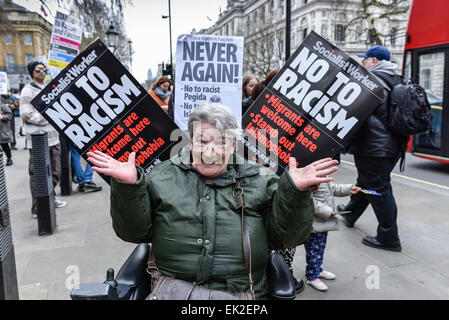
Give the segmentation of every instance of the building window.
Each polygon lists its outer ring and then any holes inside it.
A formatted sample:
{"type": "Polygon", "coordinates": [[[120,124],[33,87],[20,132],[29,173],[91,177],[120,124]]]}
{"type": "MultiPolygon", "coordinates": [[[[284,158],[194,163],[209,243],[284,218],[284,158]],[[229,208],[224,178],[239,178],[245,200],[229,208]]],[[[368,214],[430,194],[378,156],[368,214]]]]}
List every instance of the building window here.
{"type": "Polygon", "coordinates": [[[308,30],[309,29],[305,28],[303,30],[303,42],[304,40],[307,36],[308,32],[308,30]]]}
{"type": "Polygon", "coordinates": [[[374,44],[376,41],[376,32],[372,29],[368,31],[368,39],[370,44],[374,44]]]}
{"type": "Polygon", "coordinates": [[[25,56],[26,64],[28,65],[33,59],[33,55],[31,54],[26,54],[25,56]]]}
{"type": "Polygon", "coordinates": [[[344,40],[344,30],[343,25],[340,24],[335,26],[335,36],[334,40],[337,42],[343,42],[344,40]]]}
{"type": "Polygon", "coordinates": [[[327,27],[326,25],[322,25],[321,28],[321,35],[323,38],[327,38],[327,27]]]}
{"type": "Polygon", "coordinates": [[[24,34],[24,45],[32,45],[32,35],[30,34],[24,34]]]}
{"type": "Polygon", "coordinates": [[[324,9],[322,12],[322,17],[326,17],[326,12],[324,9]]]}
{"type": "Polygon", "coordinates": [[[9,33],[7,33],[4,35],[4,39],[5,45],[12,45],[13,43],[13,35],[9,33]]]}
{"type": "Polygon", "coordinates": [[[397,34],[396,36],[397,31],[396,28],[392,28],[390,34],[390,41],[391,45],[396,45],[396,38],[397,34]]]}
{"type": "Polygon", "coordinates": [[[8,71],[14,70],[15,68],[15,58],[14,54],[6,54],[7,63],[7,67],[8,71]]]}

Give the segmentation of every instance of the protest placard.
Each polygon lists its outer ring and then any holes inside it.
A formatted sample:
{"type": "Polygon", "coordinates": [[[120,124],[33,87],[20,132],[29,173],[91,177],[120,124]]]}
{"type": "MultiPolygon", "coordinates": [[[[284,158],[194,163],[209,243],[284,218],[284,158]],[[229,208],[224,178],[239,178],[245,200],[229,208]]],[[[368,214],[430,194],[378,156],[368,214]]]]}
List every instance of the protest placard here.
{"type": "Polygon", "coordinates": [[[243,60],[243,37],[226,37],[210,35],[180,35],[177,40],[174,117],[175,122],[181,129],[186,130],[188,117],[194,108],[205,103],[222,103],[230,108],[238,121],[240,127],[242,113],[241,109],[242,97],[241,93],[243,60]]]}
{"type": "Polygon", "coordinates": [[[171,149],[177,141],[171,141],[171,132],[178,128],[174,123],[148,94],[143,88],[100,40],[96,40],[78,56],[32,100],[32,104],[50,123],[61,134],[69,141],[85,160],[87,151],[100,151],[122,162],[127,161],[131,152],[136,152],[136,158],[135,163],[143,168],[147,174],[157,164],[169,158],[171,149]]]}
{"type": "Polygon", "coordinates": [[[50,74],[52,78],[56,77],[58,73],[70,63],[78,54],[80,49],[82,36],[82,21],[72,16],[57,11],[56,14],[51,36],[50,47],[48,58],[48,66],[50,74]]]}
{"type": "Polygon", "coordinates": [[[4,72],[0,72],[0,94],[4,95],[8,94],[8,83],[7,74],[4,72]]]}
{"type": "Polygon", "coordinates": [[[359,128],[385,96],[383,84],[371,73],[341,50],[312,31],[256,100],[244,116],[242,122],[244,134],[240,141],[250,154],[257,156],[260,161],[279,174],[288,166],[290,157],[296,157],[299,166],[303,167],[316,160],[334,155],[346,146],[349,138],[359,128]]]}

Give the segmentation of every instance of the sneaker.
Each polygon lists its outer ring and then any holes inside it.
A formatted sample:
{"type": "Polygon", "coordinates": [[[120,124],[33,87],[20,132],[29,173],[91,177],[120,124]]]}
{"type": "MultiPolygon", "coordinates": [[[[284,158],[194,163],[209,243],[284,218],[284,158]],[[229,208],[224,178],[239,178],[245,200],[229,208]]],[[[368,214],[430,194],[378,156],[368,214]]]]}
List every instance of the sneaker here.
{"type": "Polygon", "coordinates": [[[92,192],[101,191],[102,189],[102,187],[95,184],[94,182],[90,181],[86,181],[78,186],[78,191],[81,192],[92,192]]]}
{"type": "Polygon", "coordinates": [[[307,285],[308,284],[315,288],[316,290],[321,291],[327,291],[328,289],[327,285],[322,282],[321,280],[317,279],[311,281],[307,281],[307,285]]]}
{"type": "Polygon", "coordinates": [[[37,219],[38,217],[38,215],[34,213],[32,213],[32,217],[33,219],[37,219]]]}
{"type": "Polygon", "coordinates": [[[324,279],[331,280],[335,279],[336,277],[336,275],[330,272],[323,270],[319,275],[319,277],[324,279]]]}
{"type": "Polygon", "coordinates": [[[62,201],[57,199],[56,198],[54,202],[55,208],[61,208],[66,207],[68,203],[66,202],[68,201],[62,201]]]}
{"type": "Polygon", "coordinates": [[[13,164],[13,162],[11,158],[8,158],[6,162],[6,166],[9,166],[13,164]]]}

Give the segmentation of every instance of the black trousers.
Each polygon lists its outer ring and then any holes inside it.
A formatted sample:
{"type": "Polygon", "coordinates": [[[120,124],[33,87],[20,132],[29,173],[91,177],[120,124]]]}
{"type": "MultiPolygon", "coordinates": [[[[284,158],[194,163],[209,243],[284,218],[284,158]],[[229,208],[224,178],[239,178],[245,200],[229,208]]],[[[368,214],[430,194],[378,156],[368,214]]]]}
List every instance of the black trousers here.
{"type": "Polygon", "coordinates": [[[4,152],[7,157],[7,159],[10,159],[12,155],[11,156],[11,151],[10,147],[8,143],[2,143],[1,145],[4,152]]]}
{"type": "Polygon", "coordinates": [[[398,159],[396,158],[379,158],[354,156],[355,163],[358,173],[357,184],[360,188],[373,190],[381,194],[381,196],[372,195],[368,195],[361,192],[355,195],[351,195],[350,201],[346,206],[345,210],[352,212],[346,215],[348,221],[354,223],[362,215],[369,204],[372,206],[379,224],[376,237],[378,241],[393,246],[399,246],[400,242],[397,225],[397,208],[392,188],[390,175],[398,159]]]}

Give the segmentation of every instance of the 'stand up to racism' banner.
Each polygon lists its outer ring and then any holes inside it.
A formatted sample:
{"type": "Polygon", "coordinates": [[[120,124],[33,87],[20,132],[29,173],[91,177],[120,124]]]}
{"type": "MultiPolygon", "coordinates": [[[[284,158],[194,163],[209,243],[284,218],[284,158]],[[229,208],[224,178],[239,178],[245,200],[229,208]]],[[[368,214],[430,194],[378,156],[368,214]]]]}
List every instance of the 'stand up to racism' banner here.
{"type": "Polygon", "coordinates": [[[140,165],[147,173],[157,164],[164,160],[168,159],[170,150],[177,141],[170,141],[171,131],[178,129],[174,123],[140,85],[100,40],[96,40],[78,56],[45,88],[31,102],[36,109],[65,137],[86,160],[86,152],[98,150],[122,162],[126,162],[131,152],[136,152],[136,165],[140,165]]]}
{"type": "Polygon", "coordinates": [[[181,35],[177,42],[174,120],[181,129],[186,130],[188,118],[195,107],[206,103],[222,103],[230,108],[240,124],[241,116],[241,97],[243,54],[243,37],[226,37],[207,35],[181,35]]]}
{"type": "Polygon", "coordinates": [[[305,166],[316,160],[334,155],[346,146],[348,139],[363,123],[385,96],[384,87],[378,79],[345,53],[312,31],[258,98],[244,116],[242,122],[244,133],[241,142],[252,154],[279,174],[287,167],[290,157],[296,157],[299,166],[305,166]]]}

